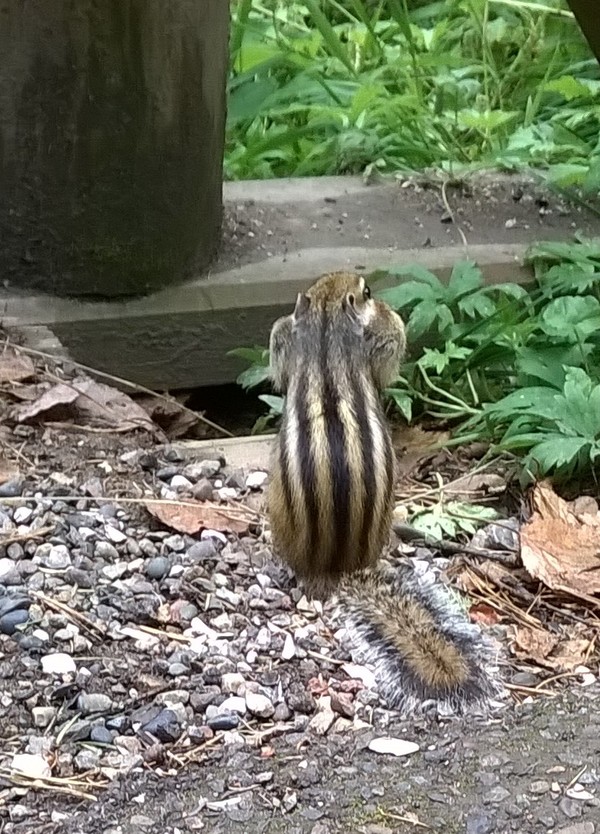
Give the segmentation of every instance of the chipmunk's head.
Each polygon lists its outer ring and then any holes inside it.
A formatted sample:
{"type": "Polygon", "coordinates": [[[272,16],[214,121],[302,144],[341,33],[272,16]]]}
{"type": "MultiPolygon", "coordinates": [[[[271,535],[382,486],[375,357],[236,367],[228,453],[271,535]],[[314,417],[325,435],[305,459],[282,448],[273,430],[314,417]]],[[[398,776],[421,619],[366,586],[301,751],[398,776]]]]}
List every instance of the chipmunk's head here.
{"type": "Polygon", "coordinates": [[[327,314],[334,315],[343,312],[348,319],[359,327],[367,327],[377,314],[377,303],[371,297],[371,292],[363,276],[353,273],[339,271],[322,276],[309,289],[306,293],[299,294],[293,316],[295,322],[300,322],[305,315],[312,311],[323,311],[327,314]]]}

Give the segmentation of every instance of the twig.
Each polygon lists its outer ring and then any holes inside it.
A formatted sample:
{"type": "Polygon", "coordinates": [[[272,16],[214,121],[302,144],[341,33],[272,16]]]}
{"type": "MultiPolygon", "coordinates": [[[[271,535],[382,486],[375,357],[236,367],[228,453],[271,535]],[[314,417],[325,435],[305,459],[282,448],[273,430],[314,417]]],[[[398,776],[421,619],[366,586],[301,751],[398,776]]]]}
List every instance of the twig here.
{"type": "Polygon", "coordinates": [[[511,567],[518,564],[518,557],[517,553],[476,548],[445,540],[440,540],[427,536],[422,532],[411,526],[400,522],[394,522],[392,526],[395,534],[404,542],[408,542],[436,549],[451,554],[464,554],[475,557],[494,560],[511,567]]]}
{"type": "Polygon", "coordinates": [[[468,249],[468,241],[460,225],[456,221],[454,213],[449,204],[446,193],[446,189],[448,182],[444,179],[441,185],[441,195],[444,206],[452,222],[456,228],[460,236],[465,249],[468,249]]]}
{"type": "Polygon", "coordinates": [[[104,629],[92,621],[82,613],[59,601],[48,597],[44,593],[37,591],[30,591],[31,594],[39,601],[48,607],[58,611],[64,614],[69,618],[79,623],[93,635],[95,634],[102,638],[106,637],[106,633],[104,629]]]}
{"type": "MultiPolygon", "coordinates": [[[[97,801],[97,796],[80,789],[80,787],[90,787],[90,783],[79,779],[71,779],[55,777],[30,777],[25,774],[16,773],[7,768],[0,768],[0,776],[4,777],[17,786],[44,790],[68,794],[93,801],[97,801]]],[[[99,788],[104,788],[109,783],[99,783],[93,786],[99,788]]]]}
{"type": "MultiPolygon", "coordinates": [[[[39,528],[37,530],[28,532],[23,534],[16,534],[2,539],[2,545],[6,546],[10,544],[44,537],[55,530],[55,525],[39,528]]],[[[35,499],[29,499],[33,501],[35,499]]]]}
{"type": "Polygon", "coordinates": [[[546,690],[536,687],[530,687],[523,685],[517,685],[505,682],[504,687],[512,691],[520,691],[529,694],[537,695],[542,694],[551,697],[557,697],[557,693],[550,690],[546,690]]]}
{"type": "MultiPolygon", "coordinates": [[[[139,384],[123,378],[108,373],[68,358],[67,363],[72,366],[119,384],[127,386],[136,392],[143,393],[172,404],[173,400],[169,397],[139,384]]],[[[233,433],[212,421],[201,414],[177,402],[180,409],[185,412],[224,435],[224,436],[233,437],[233,433]]],[[[45,352],[11,343],[11,347],[16,351],[33,355],[49,360],[56,365],[62,364],[60,358],[45,352]]]]}

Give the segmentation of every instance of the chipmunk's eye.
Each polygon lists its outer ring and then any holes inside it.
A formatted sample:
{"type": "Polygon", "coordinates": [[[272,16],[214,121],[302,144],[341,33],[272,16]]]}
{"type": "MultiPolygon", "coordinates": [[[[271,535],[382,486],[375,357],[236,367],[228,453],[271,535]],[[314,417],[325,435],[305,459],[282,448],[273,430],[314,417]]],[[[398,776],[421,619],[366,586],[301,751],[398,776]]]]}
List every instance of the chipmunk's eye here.
{"type": "Polygon", "coordinates": [[[367,300],[371,299],[371,291],[369,287],[365,285],[364,289],[363,290],[363,297],[366,301],[367,300]]]}

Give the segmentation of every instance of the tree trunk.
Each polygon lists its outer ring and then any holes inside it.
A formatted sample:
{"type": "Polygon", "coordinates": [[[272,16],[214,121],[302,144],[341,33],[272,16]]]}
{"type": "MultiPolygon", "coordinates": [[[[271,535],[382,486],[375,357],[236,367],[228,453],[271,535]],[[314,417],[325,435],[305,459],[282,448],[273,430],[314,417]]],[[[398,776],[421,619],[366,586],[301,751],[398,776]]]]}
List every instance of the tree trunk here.
{"type": "Polygon", "coordinates": [[[227,64],[228,4],[225,0],[4,0],[0,22],[0,276],[15,288],[38,288],[52,293],[108,297],[138,295],[179,280],[208,266],[219,242],[222,210],[221,194],[227,64]]]}
{"type": "Polygon", "coordinates": [[[600,26],[598,22],[598,17],[599,9],[597,0],[567,0],[592,50],[598,61],[600,61],[600,26]]]}

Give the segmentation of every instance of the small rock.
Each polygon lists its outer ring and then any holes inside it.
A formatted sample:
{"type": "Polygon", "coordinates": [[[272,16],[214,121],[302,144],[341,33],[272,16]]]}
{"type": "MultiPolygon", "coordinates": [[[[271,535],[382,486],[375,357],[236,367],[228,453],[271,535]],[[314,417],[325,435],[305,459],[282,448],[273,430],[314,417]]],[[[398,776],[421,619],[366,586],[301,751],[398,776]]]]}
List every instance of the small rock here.
{"type": "Polygon", "coordinates": [[[289,660],[293,658],[296,654],[296,647],[293,639],[290,634],[286,634],[284,644],[281,655],[282,659],[289,660]]]}
{"type": "Polygon", "coordinates": [[[92,727],[90,734],[90,741],[101,744],[111,744],[113,740],[113,736],[111,732],[105,727],[100,725],[92,727]]]}
{"type": "Polygon", "coordinates": [[[534,794],[539,795],[547,793],[550,789],[550,785],[547,781],[543,780],[539,780],[531,783],[529,788],[530,792],[534,794]]]}
{"type": "Polygon", "coordinates": [[[176,600],[170,607],[170,618],[172,622],[186,624],[191,622],[194,618],[198,616],[198,609],[194,604],[182,599],[183,600],[176,600]]]}
{"type": "Polygon", "coordinates": [[[71,566],[71,558],[68,550],[65,545],[53,545],[41,563],[47,568],[57,570],[62,570],[71,566]]]}
{"type": "Polygon", "coordinates": [[[98,767],[100,759],[102,755],[102,751],[98,749],[93,750],[88,748],[89,749],[83,749],[78,752],[74,758],[74,763],[78,771],[83,772],[93,770],[98,767]]]}
{"type": "Polygon", "coordinates": [[[265,483],[267,481],[268,475],[265,471],[256,471],[249,474],[246,479],[246,487],[250,489],[260,489],[265,483]]]}
{"type": "Polygon", "coordinates": [[[10,586],[21,584],[21,577],[14,562],[10,559],[6,557],[2,557],[0,560],[0,585],[10,586]]]}
{"type": "Polygon", "coordinates": [[[20,506],[15,509],[13,516],[13,519],[16,524],[26,524],[30,519],[33,513],[33,509],[27,506],[20,506]]]}
{"type": "Polygon", "coordinates": [[[214,559],[217,555],[217,551],[214,542],[210,539],[206,539],[194,543],[187,551],[187,556],[191,561],[198,562],[214,559]]]}
{"type": "Polygon", "coordinates": [[[563,814],[565,816],[571,819],[575,819],[581,816],[583,812],[582,804],[576,800],[566,797],[562,797],[558,804],[559,809],[563,814]]]}
{"type": "Polygon", "coordinates": [[[122,578],[128,570],[128,564],[125,562],[116,562],[116,563],[105,565],[102,569],[102,574],[112,581],[115,581],[122,578]]]}
{"type": "Polygon", "coordinates": [[[183,470],[183,475],[187,478],[189,478],[194,481],[198,481],[201,478],[209,478],[215,476],[220,470],[221,466],[220,461],[216,460],[201,460],[203,461],[191,463],[185,466],[183,470]]]}
{"type": "Polygon", "coordinates": [[[210,500],[213,496],[214,487],[211,481],[206,478],[202,478],[193,486],[192,493],[193,497],[198,500],[210,500]]]}
{"type": "Polygon", "coordinates": [[[223,692],[228,694],[231,693],[237,695],[243,694],[246,684],[244,677],[238,672],[233,672],[229,673],[223,673],[221,681],[221,688],[223,692]]]}
{"type": "Polygon", "coordinates": [[[488,792],[486,797],[489,803],[498,804],[504,801],[510,797],[510,791],[502,786],[498,785],[491,788],[488,792]]]}
{"type": "Polygon", "coordinates": [[[45,674],[62,675],[76,672],[76,665],[74,659],[68,653],[55,653],[46,655],[41,658],[42,669],[45,674]]]}
{"type": "Polygon", "coordinates": [[[374,752],[396,756],[407,756],[420,750],[419,745],[411,741],[390,737],[380,737],[372,740],[368,745],[368,749],[374,752]]]}
{"type": "Polygon", "coordinates": [[[43,706],[39,706],[32,709],[32,715],[35,726],[39,728],[46,728],[51,722],[57,713],[56,707],[43,706]]]}
{"type": "Polygon", "coordinates": [[[243,697],[232,695],[220,704],[218,708],[218,714],[237,713],[242,715],[246,713],[247,707],[247,702],[243,697]]]}
{"type": "Polygon", "coordinates": [[[28,611],[20,609],[12,610],[0,617],[0,634],[13,635],[18,631],[18,626],[22,625],[28,621],[29,617],[28,611]]]}
{"type": "Polygon", "coordinates": [[[181,491],[186,491],[191,490],[193,486],[192,482],[182,475],[177,474],[170,480],[170,486],[174,489],[181,491]]]}
{"type": "Polygon", "coordinates": [[[274,706],[268,697],[260,693],[247,692],[245,698],[246,706],[251,713],[261,718],[270,718],[274,712],[274,706]]]}
{"type": "Polygon", "coordinates": [[[173,677],[177,677],[187,675],[189,674],[189,670],[187,666],[180,662],[174,662],[169,665],[168,670],[169,675],[173,677]]]}
{"type": "Polygon", "coordinates": [[[13,772],[25,775],[31,778],[46,778],[51,776],[51,769],[44,757],[36,754],[21,753],[14,755],[12,762],[12,768],[13,772]]]}
{"type": "Polygon", "coordinates": [[[118,561],[120,555],[114,545],[107,541],[102,540],[97,542],[94,547],[94,557],[110,562],[118,561]]]}
{"type": "Polygon", "coordinates": [[[595,834],[596,829],[594,823],[589,821],[583,822],[565,826],[558,829],[557,830],[556,834],[595,834]]]}
{"type": "Polygon", "coordinates": [[[113,701],[108,695],[97,693],[81,693],[78,698],[78,708],[84,715],[88,715],[92,713],[103,712],[108,712],[113,709],[113,701]]]}
{"type": "Polygon", "coordinates": [[[222,714],[216,715],[206,720],[209,728],[215,732],[220,731],[234,730],[239,725],[239,716],[235,713],[226,713],[222,714]]]}
{"type": "Polygon", "coordinates": [[[492,817],[479,809],[473,809],[468,814],[466,822],[466,834],[492,834],[495,829],[495,824],[492,817]]]}
{"type": "Polygon", "coordinates": [[[141,728],[151,734],[160,741],[165,742],[174,742],[181,736],[182,730],[176,714],[171,709],[163,709],[152,719],[141,728]]]}
{"type": "Polygon", "coordinates": [[[0,497],[17,497],[21,495],[24,487],[24,481],[19,478],[14,478],[7,481],[0,485],[0,497]]]}
{"type": "Polygon", "coordinates": [[[170,567],[170,562],[166,557],[160,556],[156,556],[148,561],[145,568],[146,575],[154,579],[159,580],[168,574],[170,567]]]}
{"type": "Polygon", "coordinates": [[[105,533],[107,537],[112,543],[117,544],[123,543],[128,538],[120,529],[108,523],[105,527],[105,533]]]}
{"type": "Polygon", "coordinates": [[[350,693],[336,692],[335,691],[331,693],[331,707],[333,711],[346,718],[353,719],[355,712],[355,706],[352,697],[350,693]]]}

